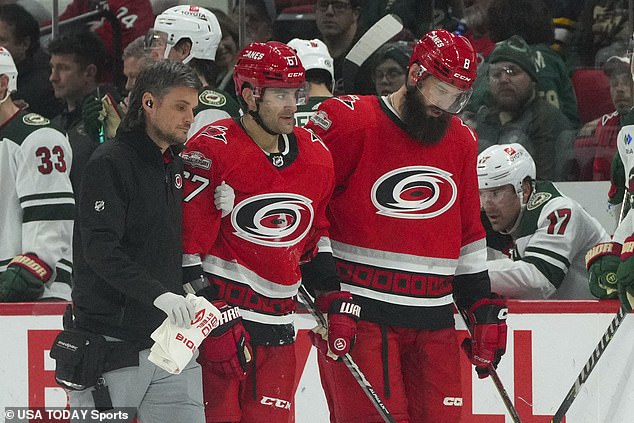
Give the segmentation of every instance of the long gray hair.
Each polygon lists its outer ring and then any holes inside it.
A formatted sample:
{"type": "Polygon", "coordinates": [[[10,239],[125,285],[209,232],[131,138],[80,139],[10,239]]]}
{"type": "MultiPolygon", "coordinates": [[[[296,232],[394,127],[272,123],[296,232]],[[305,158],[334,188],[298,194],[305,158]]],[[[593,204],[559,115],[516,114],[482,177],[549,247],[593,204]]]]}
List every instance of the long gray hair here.
{"type": "Polygon", "coordinates": [[[144,93],[149,92],[160,100],[171,88],[178,87],[187,87],[192,88],[199,92],[203,87],[198,77],[192,69],[187,65],[177,62],[173,62],[166,60],[161,60],[147,67],[139,74],[134,87],[130,95],[130,100],[128,110],[121,123],[119,129],[123,131],[141,130],[145,130],[145,116],[142,104],[142,98],[144,93]]]}

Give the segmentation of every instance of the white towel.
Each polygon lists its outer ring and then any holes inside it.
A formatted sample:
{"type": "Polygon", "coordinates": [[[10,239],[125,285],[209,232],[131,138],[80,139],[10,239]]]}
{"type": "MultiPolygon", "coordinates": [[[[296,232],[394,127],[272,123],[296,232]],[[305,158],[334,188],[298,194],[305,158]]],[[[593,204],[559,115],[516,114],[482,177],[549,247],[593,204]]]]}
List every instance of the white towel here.
{"type": "Polygon", "coordinates": [[[155,341],[148,358],[154,364],[172,374],[179,374],[192,358],[195,351],[206,336],[219,325],[221,314],[219,310],[203,297],[188,294],[185,299],[195,305],[195,316],[189,329],[184,329],[172,324],[168,318],[151,334],[151,338],[155,341]]]}

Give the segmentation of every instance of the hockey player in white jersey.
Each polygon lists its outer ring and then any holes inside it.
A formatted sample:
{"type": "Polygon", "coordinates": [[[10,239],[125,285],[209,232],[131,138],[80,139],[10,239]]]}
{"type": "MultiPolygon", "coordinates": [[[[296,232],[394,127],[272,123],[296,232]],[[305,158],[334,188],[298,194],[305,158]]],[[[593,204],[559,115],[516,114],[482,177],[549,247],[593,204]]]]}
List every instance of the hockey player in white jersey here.
{"type": "Polygon", "coordinates": [[[492,290],[508,297],[526,299],[577,299],[592,298],[587,282],[584,257],[589,248],[600,242],[609,241],[609,236],[599,222],[585,211],[577,202],[561,194],[551,181],[535,181],[536,172],[534,161],[522,145],[516,143],[491,146],[478,155],[477,170],[481,205],[494,231],[510,235],[514,241],[510,259],[505,257],[487,261],[492,290]]]}
{"type": "Polygon", "coordinates": [[[17,88],[17,70],[10,54],[4,47],[0,47],[0,195],[2,199],[0,203],[0,302],[31,301],[46,298],[56,298],[70,300],[72,263],[71,239],[74,213],[74,198],[69,176],[72,160],[72,153],[67,137],[51,126],[49,120],[37,114],[22,111],[13,102],[10,96],[17,88]]]}
{"type": "Polygon", "coordinates": [[[590,286],[596,296],[601,299],[619,298],[623,304],[628,310],[632,310],[634,303],[634,215],[631,211],[634,188],[633,172],[634,168],[634,119],[634,113],[631,112],[624,116],[622,121],[623,125],[617,136],[618,157],[614,159],[620,161],[624,171],[626,190],[621,208],[620,221],[610,242],[600,243],[587,252],[587,262],[590,286]]]}

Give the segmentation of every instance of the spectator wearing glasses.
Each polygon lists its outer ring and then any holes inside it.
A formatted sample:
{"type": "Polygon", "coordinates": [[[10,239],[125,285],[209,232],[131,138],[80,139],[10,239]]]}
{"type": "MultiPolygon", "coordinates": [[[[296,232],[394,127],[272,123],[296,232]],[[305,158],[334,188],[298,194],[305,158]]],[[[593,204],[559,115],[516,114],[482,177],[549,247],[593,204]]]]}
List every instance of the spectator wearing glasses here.
{"type": "Polygon", "coordinates": [[[374,53],[372,60],[372,77],[377,95],[387,95],[399,89],[405,82],[410,53],[405,43],[396,42],[386,44],[374,53]]]}
{"type": "Polygon", "coordinates": [[[320,36],[319,38],[324,41],[330,53],[334,60],[335,84],[334,95],[344,94],[342,67],[345,56],[357,40],[360,34],[359,27],[359,21],[360,11],[359,0],[317,0],[315,3],[315,13],[316,23],[320,36]]]}
{"type": "Polygon", "coordinates": [[[575,129],[562,112],[537,94],[537,74],[532,49],[520,36],[513,36],[507,40],[498,44],[489,57],[488,81],[491,105],[482,105],[470,122],[478,134],[480,152],[492,145],[499,144],[518,143],[523,145],[536,162],[537,178],[557,181],[565,179],[569,173],[572,156],[572,145],[575,135],[575,129]]]}

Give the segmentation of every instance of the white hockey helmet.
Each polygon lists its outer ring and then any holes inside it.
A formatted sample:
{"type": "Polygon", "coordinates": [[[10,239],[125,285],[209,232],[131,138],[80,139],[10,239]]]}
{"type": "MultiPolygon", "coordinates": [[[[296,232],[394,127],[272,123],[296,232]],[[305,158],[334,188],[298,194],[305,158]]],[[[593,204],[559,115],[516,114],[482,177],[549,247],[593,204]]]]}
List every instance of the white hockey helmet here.
{"type": "Polygon", "coordinates": [[[305,70],[318,69],[326,70],[331,76],[334,85],[334,68],[333,59],[330,54],[327,47],[324,42],[318,39],[313,39],[309,40],[305,39],[294,38],[286,44],[295,50],[305,70]]]}
{"type": "Polygon", "coordinates": [[[479,154],[477,162],[477,173],[479,189],[484,189],[500,187],[509,184],[515,188],[517,194],[520,195],[523,191],[522,184],[526,177],[530,177],[533,181],[536,177],[536,167],[534,161],[526,149],[520,143],[513,143],[511,144],[503,144],[490,146],[479,154]]]}
{"type": "Polygon", "coordinates": [[[182,5],[169,8],[156,17],[153,28],[154,31],[160,31],[167,34],[167,44],[164,55],[166,59],[171,48],[177,44],[179,40],[186,38],[190,39],[192,43],[190,55],[183,60],[183,63],[187,63],[193,58],[209,60],[215,60],[216,51],[222,37],[220,26],[216,17],[212,12],[202,7],[191,5],[182,5]]]}
{"type": "Polygon", "coordinates": [[[17,82],[18,72],[12,57],[9,51],[5,48],[0,46],[0,75],[5,75],[9,78],[7,95],[13,92],[17,91],[17,82]]]}

